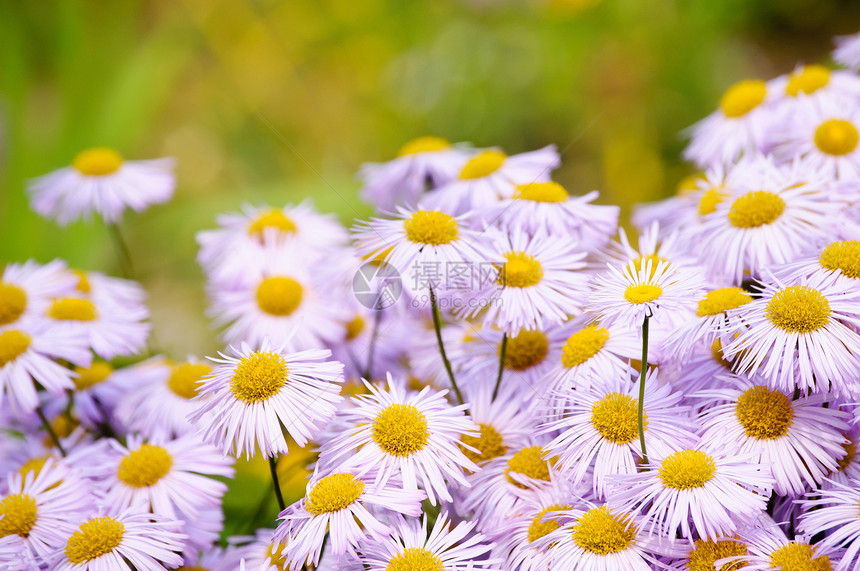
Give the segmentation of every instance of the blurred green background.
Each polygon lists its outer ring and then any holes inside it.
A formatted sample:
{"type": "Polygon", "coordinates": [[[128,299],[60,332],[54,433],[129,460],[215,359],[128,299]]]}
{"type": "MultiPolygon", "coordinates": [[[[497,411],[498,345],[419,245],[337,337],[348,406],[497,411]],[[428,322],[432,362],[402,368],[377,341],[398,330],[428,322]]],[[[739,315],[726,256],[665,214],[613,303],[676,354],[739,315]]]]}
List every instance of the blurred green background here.
{"type": "MultiPolygon", "coordinates": [[[[346,223],[372,213],[358,198],[354,174],[362,162],[388,160],[405,141],[426,133],[518,153],[554,143],[563,151],[563,166],[554,176],[576,194],[599,188],[604,203],[621,203],[627,215],[633,203],[666,197],[690,170],[678,159],[684,143],[681,131],[713,110],[724,88],[745,77],[769,78],[788,71],[797,63],[827,60],[833,36],[860,31],[860,3],[848,0],[463,0],[459,1],[395,0],[221,0],[3,1],[0,7],[0,262],[61,257],[80,268],[118,273],[118,265],[106,229],[98,222],[60,229],[29,211],[24,190],[26,180],[69,164],[77,151],[90,146],[112,146],[131,159],[171,156],[178,158],[178,187],[174,201],[123,221],[138,275],[149,292],[157,341],[169,356],[213,355],[220,347],[204,316],[203,276],[195,261],[195,232],[213,226],[216,213],[238,209],[242,202],[281,204],[310,197],[320,210],[336,213],[346,223]]],[[[254,524],[240,515],[253,511],[268,488],[265,464],[240,464],[241,480],[254,479],[258,486],[234,486],[227,498],[229,533],[254,524]]],[[[302,494],[305,456],[285,458],[289,502],[302,494]]],[[[263,519],[270,518],[274,506],[269,496],[263,519]]]]}

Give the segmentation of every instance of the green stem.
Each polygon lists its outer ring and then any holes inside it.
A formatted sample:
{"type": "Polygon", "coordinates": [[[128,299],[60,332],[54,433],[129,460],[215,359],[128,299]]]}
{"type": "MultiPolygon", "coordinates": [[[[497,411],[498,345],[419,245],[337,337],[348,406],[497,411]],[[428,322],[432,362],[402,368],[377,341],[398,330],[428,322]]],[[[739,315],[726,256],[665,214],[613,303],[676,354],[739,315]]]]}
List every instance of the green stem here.
{"type": "Polygon", "coordinates": [[[282,494],[277,471],[277,461],[275,457],[270,457],[268,458],[273,485],[280,511],[285,510],[285,503],[282,494]]]}
{"type": "Polygon", "coordinates": [[[450,362],[447,357],[441,334],[441,319],[435,294],[431,286],[429,290],[431,305],[431,310],[435,332],[441,356],[454,391],[460,404],[464,404],[464,399],[457,385],[450,362]]]}
{"type": "Polygon", "coordinates": [[[60,441],[50,424],[41,408],[37,406],[36,411],[44,427],[49,434],[51,439],[56,447],[58,448],[62,456],[66,457],[67,454],[60,441]]]}
{"type": "Polygon", "coordinates": [[[645,439],[644,414],[645,386],[645,381],[647,370],[648,344],[649,328],[649,317],[645,316],[642,327],[643,340],[641,369],[639,383],[638,418],[638,426],[643,463],[648,464],[648,459],[646,450],[645,439]]]}
{"type": "Polygon", "coordinates": [[[506,349],[508,340],[506,333],[504,333],[501,341],[500,352],[500,359],[498,373],[496,382],[492,397],[493,402],[496,400],[503,376],[506,353],[506,349]]]}
{"type": "Polygon", "coordinates": [[[126,279],[133,279],[134,273],[130,252],[117,224],[111,223],[106,223],[112,238],[116,251],[121,272],[126,279]]]}

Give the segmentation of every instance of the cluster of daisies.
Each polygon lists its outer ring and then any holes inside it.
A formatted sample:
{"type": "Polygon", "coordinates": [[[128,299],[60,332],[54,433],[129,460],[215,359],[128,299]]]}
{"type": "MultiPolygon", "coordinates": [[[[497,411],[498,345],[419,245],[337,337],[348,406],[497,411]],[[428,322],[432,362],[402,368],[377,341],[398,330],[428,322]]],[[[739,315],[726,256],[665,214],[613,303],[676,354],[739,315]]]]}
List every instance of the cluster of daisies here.
{"type": "MultiPolygon", "coordinates": [[[[252,206],[217,219],[218,228],[197,234],[211,317],[227,348],[216,357],[169,359],[150,337],[145,293],[135,281],[69,268],[63,261],[9,263],[0,276],[0,534],[0,570],[42,570],[453,571],[457,570],[578,571],[781,569],[785,571],[860,570],[860,429],[860,92],[860,35],[842,40],[834,56],[843,69],[808,64],[772,81],[746,80],[728,88],[716,112],[694,127],[686,156],[702,171],[681,183],[677,196],[636,210],[637,241],[618,226],[619,208],[594,204],[597,192],[575,197],[551,178],[561,159],[553,146],[515,156],[426,136],[406,144],[394,160],[362,167],[363,195],[381,214],[348,230],[310,205],[252,206]],[[237,458],[268,458],[278,519],[246,536],[224,537],[222,501],[237,458]],[[285,506],[277,474],[297,463],[312,471],[303,498],[285,506]]],[[[139,211],[170,198],[174,185],[171,161],[127,161],[111,148],[80,152],[72,166],[37,179],[30,186],[32,208],[62,224],[96,214],[114,229],[126,207],[139,211]]]]}

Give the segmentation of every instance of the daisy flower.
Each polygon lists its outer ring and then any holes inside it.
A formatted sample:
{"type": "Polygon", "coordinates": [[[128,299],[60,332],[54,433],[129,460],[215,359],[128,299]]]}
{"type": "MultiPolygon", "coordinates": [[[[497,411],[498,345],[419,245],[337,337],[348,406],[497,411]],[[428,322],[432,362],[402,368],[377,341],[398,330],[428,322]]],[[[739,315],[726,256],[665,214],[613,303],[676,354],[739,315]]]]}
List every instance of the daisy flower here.
{"type": "Polygon", "coordinates": [[[65,261],[55,260],[43,266],[29,260],[22,264],[11,263],[5,266],[0,277],[0,328],[17,322],[20,318],[30,316],[42,316],[53,298],[72,292],[75,286],[75,277],[68,273],[65,261]]]}
{"type": "Polygon", "coordinates": [[[497,149],[488,149],[476,152],[463,166],[456,179],[429,192],[423,197],[421,203],[430,209],[437,209],[455,216],[470,211],[479,211],[497,205],[500,200],[512,198],[519,184],[549,181],[551,171],[560,166],[560,158],[554,144],[538,150],[509,156],[497,149]]]}
{"type": "Polygon", "coordinates": [[[236,357],[220,354],[221,358],[208,358],[219,365],[209,377],[204,378],[195,401],[199,407],[188,417],[198,428],[206,441],[221,449],[226,454],[239,456],[244,452],[249,459],[259,449],[265,458],[288,453],[287,444],[282,431],[282,426],[301,448],[335,415],[337,404],[343,399],[339,394],[341,389],[343,365],[338,362],[322,361],[332,354],[327,350],[304,351],[296,353],[285,353],[283,345],[278,347],[265,340],[257,351],[243,343],[240,349],[230,348],[236,357]]]}
{"type": "Polygon", "coordinates": [[[367,201],[374,205],[380,211],[391,211],[397,206],[414,206],[427,190],[431,190],[455,180],[472,153],[466,149],[453,146],[444,138],[433,136],[422,136],[407,142],[399,151],[396,158],[384,163],[366,163],[361,166],[358,175],[363,184],[360,194],[367,201]]]}
{"type": "MultiPolygon", "coordinates": [[[[662,231],[659,223],[653,222],[643,230],[638,238],[638,249],[632,246],[626,232],[622,227],[618,229],[619,241],[611,241],[605,251],[599,253],[599,258],[610,265],[617,267],[622,267],[633,261],[638,272],[649,259],[655,266],[660,262],[668,262],[672,264],[674,270],[698,271],[697,260],[689,253],[689,246],[683,244],[680,233],[662,231]]],[[[595,269],[602,269],[603,264],[599,264],[595,269]]]]}
{"type": "Polygon", "coordinates": [[[248,571],[284,571],[288,570],[289,562],[280,554],[285,545],[274,539],[274,529],[257,529],[253,536],[235,536],[227,539],[228,545],[220,567],[214,567],[211,571],[233,571],[240,565],[240,561],[244,562],[248,571]]]}
{"type": "Polygon", "coordinates": [[[437,497],[445,501],[452,501],[448,484],[469,486],[462,470],[478,471],[478,466],[464,455],[459,446],[462,436],[479,437],[478,426],[462,413],[467,405],[451,407],[445,398],[448,391],[434,392],[428,386],[416,394],[409,395],[404,388],[398,386],[388,374],[388,390],[364,382],[370,394],[352,397],[356,407],[343,412],[343,419],[348,427],[345,433],[327,440],[321,447],[320,466],[335,467],[342,472],[356,470],[359,477],[373,469],[378,469],[373,480],[374,485],[385,486],[388,480],[398,475],[402,477],[403,488],[410,490],[420,488],[425,491],[431,504],[436,505],[437,497]]]}
{"type": "Polygon", "coordinates": [[[819,254],[807,257],[773,268],[772,273],[777,277],[787,282],[792,282],[804,278],[809,278],[814,274],[821,273],[828,275],[838,274],[837,282],[844,283],[860,284],[860,240],[841,240],[831,242],[822,248],[819,254]]]}
{"type": "Polygon", "coordinates": [[[843,433],[847,431],[849,415],[835,407],[826,408],[821,405],[831,397],[825,394],[798,397],[793,400],[787,394],[747,380],[737,379],[729,385],[702,392],[694,396],[704,399],[702,406],[706,407],[701,417],[704,441],[729,441],[736,444],[741,454],[754,453],[754,461],[772,474],[774,481],[774,491],[779,495],[802,495],[806,489],[805,485],[818,486],[829,472],[837,468],[837,459],[845,454],[843,446],[846,441],[843,433]]]}
{"type": "MultiPolygon", "coordinates": [[[[591,486],[597,499],[605,499],[608,478],[617,474],[636,474],[637,462],[641,456],[638,419],[638,385],[631,381],[629,371],[623,375],[618,375],[593,383],[588,387],[565,391],[563,408],[553,413],[561,419],[545,423],[540,432],[559,434],[544,447],[548,455],[558,458],[555,467],[575,484],[581,482],[590,470],[592,474],[591,486]]],[[[656,372],[651,371],[645,379],[645,440],[647,452],[663,458],[678,449],[696,443],[695,426],[691,421],[689,407],[681,406],[682,394],[673,392],[669,384],[660,385],[656,372]]]]}
{"type": "MultiPolygon", "coordinates": [[[[70,394],[73,401],[73,408],[77,419],[84,425],[92,429],[96,429],[102,425],[112,425],[117,418],[114,413],[116,406],[127,393],[142,385],[146,380],[136,374],[137,365],[116,370],[107,362],[96,360],[88,367],[74,367],[74,391],[70,394]]],[[[146,391],[152,391],[152,386],[146,386],[146,391]]]]}
{"type": "Polygon", "coordinates": [[[484,535],[471,533],[475,524],[470,522],[461,522],[453,526],[446,512],[441,512],[432,528],[428,530],[428,520],[426,516],[421,518],[420,522],[412,520],[408,521],[399,516],[394,522],[394,529],[386,539],[378,542],[367,542],[361,546],[361,556],[359,561],[349,568],[352,571],[364,570],[371,571],[392,571],[396,569],[437,569],[442,570],[467,569],[475,571],[484,570],[500,570],[499,561],[485,558],[491,547],[483,542],[484,535]]]}
{"type": "Polygon", "coordinates": [[[812,545],[806,538],[798,537],[790,541],[776,523],[766,515],[762,515],[756,525],[740,533],[740,537],[749,551],[743,554],[743,568],[752,571],[768,571],[772,569],[781,569],[787,571],[802,569],[828,571],[833,569],[833,564],[839,562],[839,551],[832,548],[823,548],[820,544],[812,545]]]}
{"type": "Polygon", "coordinates": [[[496,399],[492,398],[493,387],[489,383],[481,385],[476,384],[465,393],[471,419],[479,425],[480,433],[478,437],[465,435],[461,438],[463,454],[475,463],[481,466],[488,461],[508,453],[509,449],[520,449],[528,444],[534,431],[534,425],[530,415],[524,409],[527,405],[521,388],[501,389],[496,399]]]}
{"type": "Polygon", "coordinates": [[[174,162],[171,158],[142,161],[125,161],[117,151],[109,148],[98,147],[84,150],[78,153],[70,166],[32,180],[28,186],[31,208],[43,216],[52,219],[62,226],[80,218],[88,221],[94,212],[108,223],[118,223],[126,207],[140,213],[151,205],[166,202],[172,197],[175,185],[175,177],[173,173],[174,162]]]}
{"type": "Polygon", "coordinates": [[[817,551],[825,553],[830,550],[845,549],[842,559],[835,568],[836,571],[857,571],[860,567],[858,556],[860,548],[860,513],[857,508],[860,503],[860,480],[850,480],[847,484],[833,483],[825,489],[814,490],[808,493],[805,499],[796,501],[805,510],[799,519],[798,528],[807,538],[824,534],[826,535],[816,544],[817,551]]]}
{"type": "Polygon", "coordinates": [[[758,372],[765,378],[770,386],[790,393],[796,387],[822,392],[832,389],[846,396],[856,395],[858,391],[851,380],[860,375],[860,335],[846,324],[860,325],[860,292],[853,284],[836,281],[837,276],[815,275],[807,279],[802,279],[794,283],[784,283],[775,278],[770,283],[764,283],[760,298],[735,311],[742,315],[745,326],[734,341],[723,347],[724,354],[732,360],[737,369],[752,375],[758,372]]]}
{"type": "Polygon", "coordinates": [[[51,571],[161,571],[165,568],[176,568],[182,564],[182,559],[177,553],[181,549],[186,536],[175,531],[181,526],[181,522],[170,520],[161,515],[133,508],[124,511],[90,518],[80,524],[65,542],[64,548],[55,555],[49,563],[51,571]]]}
{"type": "Polygon", "coordinates": [[[552,181],[546,182],[532,182],[518,185],[512,197],[489,206],[482,213],[485,224],[510,232],[521,230],[533,235],[540,233],[556,236],[563,235],[584,251],[591,252],[604,247],[617,230],[620,207],[591,204],[600,195],[596,190],[581,196],[570,196],[564,186],[552,181]]]}
{"type": "Polygon", "coordinates": [[[109,276],[96,272],[73,269],[71,272],[77,280],[75,288],[76,292],[83,294],[93,301],[97,307],[103,307],[114,306],[118,307],[129,306],[140,306],[144,305],[147,295],[142,286],[136,281],[109,276]]]}
{"type": "Polygon", "coordinates": [[[856,69],[860,67],[860,33],[856,34],[837,37],[835,40],[837,46],[833,53],[833,59],[848,68],[856,69]]]}
{"type": "Polygon", "coordinates": [[[88,483],[67,467],[48,459],[38,473],[31,471],[24,475],[13,472],[8,474],[5,496],[0,497],[0,537],[16,535],[22,538],[28,551],[36,558],[43,560],[65,544],[65,540],[95,507],[95,499],[88,483]]]}
{"type": "Polygon", "coordinates": [[[682,558],[678,559],[669,566],[670,569],[681,571],[701,570],[736,571],[743,569],[746,562],[743,558],[748,552],[748,546],[736,536],[722,536],[715,539],[698,539],[688,546],[689,550],[682,558]],[[722,560],[729,560],[729,563],[722,564],[722,560]],[[721,564],[717,565],[718,560],[721,564]]]}
{"type": "Polygon", "coordinates": [[[715,539],[721,536],[736,533],[739,527],[765,509],[771,492],[772,480],[769,474],[756,463],[753,454],[740,454],[734,449],[717,449],[688,448],[663,456],[653,455],[642,472],[612,477],[607,490],[608,503],[611,508],[627,512],[642,511],[650,531],[656,528],[666,537],[674,537],[679,530],[683,538],[692,538],[694,530],[701,539],[715,539]]]}
{"type": "Polygon", "coordinates": [[[425,496],[422,491],[374,486],[367,474],[362,478],[348,472],[337,472],[321,478],[317,477],[308,484],[304,499],[289,507],[278,516],[283,521],[275,531],[274,540],[285,544],[282,553],[290,565],[290,569],[296,570],[305,564],[318,566],[322,547],[328,533],[332,553],[339,558],[348,553],[354,555],[363,542],[370,538],[376,541],[383,540],[390,528],[369,510],[382,509],[414,517],[421,515],[421,501],[425,496]]]}
{"type": "Polygon", "coordinates": [[[798,65],[791,73],[780,76],[770,81],[768,87],[773,93],[783,93],[781,105],[794,107],[800,100],[839,97],[856,97],[860,92],[860,78],[853,72],[842,70],[832,70],[820,64],[809,64],[807,65],[798,65]]]}
{"type": "Polygon", "coordinates": [[[768,107],[775,94],[769,93],[767,85],[764,81],[756,79],[746,79],[732,85],[723,95],[719,103],[719,109],[695,125],[691,129],[692,135],[690,144],[683,153],[684,158],[692,161],[702,168],[706,168],[718,163],[727,164],[734,162],[742,155],[752,153],[762,146],[764,137],[770,126],[771,120],[768,107]]]}
{"type": "Polygon", "coordinates": [[[631,216],[631,221],[634,227],[642,231],[652,226],[656,223],[663,233],[668,235],[677,230],[693,224],[697,222],[697,206],[701,204],[709,190],[713,188],[717,192],[721,185],[711,183],[713,173],[718,173],[717,180],[721,179],[724,172],[722,165],[718,164],[709,168],[707,172],[699,172],[685,176],[678,182],[674,195],[668,198],[654,202],[634,205],[634,211],[631,216]]]}
{"type": "MultiPolygon", "coordinates": [[[[562,323],[567,320],[569,315],[580,311],[587,287],[588,278],[585,273],[576,271],[585,268],[584,258],[586,254],[578,249],[577,244],[567,239],[542,235],[531,237],[518,229],[509,235],[497,232],[490,235],[491,246],[498,255],[492,258],[505,260],[498,269],[497,277],[469,295],[475,299],[488,300],[483,320],[485,325],[493,324],[510,335],[522,329],[531,330],[562,323]]],[[[473,317],[482,309],[476,304],[466,304],[465,317],[473,317]]]]}
{"type": "Polygon", "coordinates": [[[220,507],[220,500],[227,489],[227,485],[208,476],[233,477],[232,458],[222,455],[213,447],[203,444],[196,435],[187,435],[171,441],[157,439],[146,443],[138,435],[129,435],[127,448],[114,440],[109,441],[110,446],[101,457],[91,460],[92,466],[84,470],[86,474],[97,481],[104,491],[103,505],[112,510],[117,511],[136,505],[149,507],[154,512],[175,519],[195,518],[203,509],[220,507]]]}

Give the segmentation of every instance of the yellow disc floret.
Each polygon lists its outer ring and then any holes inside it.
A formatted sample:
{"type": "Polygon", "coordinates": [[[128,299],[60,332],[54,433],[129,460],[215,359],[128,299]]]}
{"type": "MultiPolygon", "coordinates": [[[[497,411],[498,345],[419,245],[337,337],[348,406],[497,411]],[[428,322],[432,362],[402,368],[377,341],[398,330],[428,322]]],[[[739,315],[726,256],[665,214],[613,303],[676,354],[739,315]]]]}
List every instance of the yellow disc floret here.
{"type": "Polygon", "coordinates": [[[12,284],[0,282],[0,326],[9,324],[15,322],[23,313],[27,304],[27,296],[25,291],[21,288],[12,284]]]}
{"type": "Polygon", "coordinates": [[[15,330],[8,330],[0,333],[0,368],[14,361],[21,355],[26,352],[30,345],[31,341],[31,337],[27,334],[21,331],[15,330]]]}
{"type": "Polygon", "coordinates": [[[660,285],[652,284],[640,284],[638,285],[630,285],[625,289],[624,296],[627,301],[634,304],[642,304],[651,302],[657,299],[663,294],[663,290],[660,285]]]}
{"type": "Polygon", "coordinates": [[[36,501],[33,497],[27,494],[18,493],[9,495],[0,500],[0,538],[12,535],[16,535],[27,538],[30,532],[36,522],[38,513],[36,501]]]}
{"type": "Polygon", "coordinates": [[[786,204],[783,198],[776,194],[766,191],[753,191],[740,197],[735,200],[729,210],[728,215],[729,223],[738,228],[754,228],[773,223],[781,216],[784,211],[786,204]]]}
{"type": "Polygon", "coordinates": [[[561,185],[552,181],[546,182],[535,182],[518,185],[513,195],[513,199],[526,200],[536,202],[544,202],[557,203],[566,202],[569,197],[567,190],[561,185]]]}
{"type": "Polygon", "coordinates": [[[596,325],[590,325],[570,336],[563,347],[561,360],[564,367],[569,368],[582,364],[598,353],[603,347],[609,338],[609,331],[596,325]]]}
{"type": "Polygon", "coordinates": [[[538,445],[524,448],[517,452],[508,460],[505,472],[508,481],[518,487],[525,489],[525,486],[519,483],[510,476],[511,472],[519,474],[535,479],[546,481],[550,481],[550,462],[544,459],[544,450],[538,445]]]}
{"type": "Polygon", "coordinates": [[[824,249],[820,255],[819,260],[820,265],[824,268],[833,271],[840,270],[843,276],[854,279],[860,278],[860,241],[854,240],[850,241],[844,241],[834,242],[830,244],[824,249]]]}
{"type": "Polygon", "coordinates": [[[781,329],[790,332],[805,333],[815,331],[823,327],[828,323],[831,313],[829,302],[826,297],[814,288],[796,285],[783,288],[776,292],[766,306],[766,314],[769,320],[781,329]]]}
{"type": "Polygon", "coordinates": [[[712,213],[716,210],[717,206],[730,195],[722,189],[717,187],[713,187],[704,192],[699,199],[698,210],[699,216],[704,216],[712,213]]]}
{"type": "Polygon", "coordinates": [[[823,153],[836,156],[840,156],[848,154],[854,151],[860,141],[860,135],[856,126],[849,121],[840,119],[831,119],[825,121],[818,126],[814,135],[814,141],[817,148],[823,153]]]}
{"type": "Polygon", "coordinates": [[[830,70],[821,65],[814,64],[803,66],[801,69],[790,73],[788,79],[785,90],[788,95],[792,96],[796,96],[801,93],[810,94],[828,85],[830,78],[830,70]]]}
{"type": "Polygon", "coordinates": [[[132,451],[120,461],[117,472],[118,479],[131,487],[139,488],[152,486],[168,474],[173,464],[173,459],[169,452],[163,447],[144,443],[139,449],[132,451]]]}
{"type": "Polygon", "coordinates": [[[408,142],[402,146],[397,155],[399,157],[420,153],[446,150],[452,147],[450,142],[443,138],[434,136],[422,136],[408,142]]]}
{"type": "Polygon", "coordinates": [[[748,389],[738,397],[736,408],[736,415],[744,429],[747,436],[761,440],[778,438],[786,435],[793,422],[794,414],[790,399],[781,392],[769,389],[763,386],[755,386],[748,389]]]}
{"type": "Polygon", "coordinates": [[[372,437],[382,451],[397,456],[407,456],[423,448],[429,439],[426,416],[413,405],[395,403],[387,406],[378,414],[373,423],[372,430],[372,437]]]}
{"type": "Polygon", "coordinates": [[[445,571],[445,566],[442,560],[427,549],[416,547],[409,547],[391,558],[384,571],[445,571]]]}
{"type": "Polygon", "coordinates": [[[71,271],[78,279],[75,289],[80,292],[86,294],[90,293],[91,289],[91,285],[88,277],[86,271],[75,269],[71,271]]]}
{"type": "MultiPolygon", "coordinates": [[[[615,392],[608,394],[593,404],[591,421],[596,430],[607,440],[616,444],[626,444],[638,438],[639,434],[638,425],[638,400],[628,395],[615,392]]],[[[644,421],[647,429],[647,420],[644,421]]]]}
{"type": "Polygon", "coordinates": [[[733,287],[728,287],[709,291],[704,298],[698,302],[697,316],[701,317],[718,315],[727,311],[744,305],[752,301],[752,296],[747,292],[741,288],[733,287]]]}
{"type": "Polygon", "coordinates": [[[358,315],[353,319],[346,324],[346,340],[352,340],[358,337],[365,328],[365,321],[362,316],[358,315]]]}
{"type": "Polygon", "coordinates": [[[114,370],[112,366],[107,363],[99,361],[94,361],[90,367],[86,368],[76,366],[74,370],[78,376],[73,379],[77,391],[85,390],[104,381],[114,370]]]}
{"type": "Polygon", "coordinates": [[[659,471],[658,477],[666,487],[681,490],[703,487],[716,473],[716,464],[713,458],[705,452],[698,450],[683,450],[670,455],[662,461],[659,471]]]}
{"type": "Polygon", "coordinates": [[[264,279],[257,288],[256,297],[259,308],[265,313],[280,317],[292,314],[301,304],[303,291],[302,285],[297,281],[289,277],[277,276],[264,279]]]}
{"type": "Polygon", "coordinates": [[[364,482],[353,475],[348,473],[337,473],[325,477],[315,484],[308,493],[305,504],[305,509],[315,515],[336,512],[345,508],[355,502],[363,492],[365,487],[364,482]]]}
{"type": "Polygon", "coordinates": [[[743,116],[757,107],[763,102],[767,94],[767,88],[764,81],[752,79],[748,79],[739,82],[733,85],[725,92],[720,101],[719,106],[725,116],[729,118],[738,118],[743,116]]]}
{"type": "Polygon", "coordinates": [[[69,539],[65,548],[65,553],[71,564],[80,564],[90,561],[113,551],[122,541],[125,530],[123,523],[111,517],[100,517],[85,521],[69,539]]]}
{"type": "Polygon", "coordinates": [[[282,210],[278,209],[271,209],[259,215],[248,227],[248,234],[262,240],[266,228],[276,228],[280,233],[289,234],[296,232],[297,228],[296,224],[286,216],[282,210]]]}
{"type": "Polygon", "coordinates": [[[747,555],[747,548],[745,544],[739,541],[728,539],[715,541],[696,540],[694,546],[687,558],[687,567],[689,571],[735,571],[747,565],[746,561],[737,561],[725,564],[717,570],[714,563],[720,559],[737,556],[747,555]]]}
{"type": "Polygon", "coordinates": [[[549,342],[545,333],[537,330],[523,330],[507,340],[505,351],[504,367],[511,370],[524,371],[543,362],[549,351],[549,342]]]}
{"type": "Polygon", "coordinates": [[[249,404],[264,401],[277,394],[288,381],[288,367],[285,359],[281,355],[271,352],[254,352],[241,359],[236,368],[230,383],[230,389],[237,399],[249,404]]]}
{"type": "Polygon", "coordinates": [[[74,297],[62,298],[54,299],[47,313],[49,317],[56,320],[71,321],[92,321],[98,318],[98,313],[94,304],[87,299],[74,297]]]}
{"type": "Polygon", "coordinates": [[[502,165],[507,157],[505,153],[494,150],[486,150],[479,153],[473,157],[465,164],[460,173],[459,178],[464,180],[480,178],[487,176],[498,170],[502,165]]]}
{"type": "Polygon", "coordinates": [[[480,437],[465,435],[461,437],[461,442],[478,450],[479,454],[472,451],[461,446],[461,450],[467,458],[476,463],[486,461],[506,454],[508,449],[504,444],[503,439],[501,435],[496,428],[489,424],[480,423],[480,437]]]}
{"type": "Polygon", "coordinates": [[[530,543],[537,540],[558,529],[560,525],[557,519],[552,517],[545,519],[546,514],[550,512],[570,510],[572,506],[565,504],[558,504],[549,506],[538,513],[532,520],[528,528],[527,534],[528,542],[530,543]]]}
{"type": "Polygon", "coordinates": [[[98,147],[84,150],[78,153],[73,160],[72,166],[79,172],[84,175],[91,176],[103,176],[116,172],[123,165],[123,158],[118,152],[110,148],[98,147]]]}
{"type": "Polygon", "coordinates": [[[445,213],[438,211],[432,211],[418,210],[403,222],[407,239],[413,243],[435,245],[448,244],[457,240],[459,236],[459,226],[455,218],[445,213]]]}
{"type": "Polygon", "coordinates": [[[176,395],[186,399],[191,399],[197,395],[202,379],[212,373],[212,368],[204,364],[188,363],[184,363],[174,367],[167,381],[168,388],[176,395]]]}
{"type": "Polygon", "coordinates": [[[631,520],[628,515],[613,515],[604,505],[587,511],[580,516],[573,528],[573,540],[581,548],[587,552],[599,555],[605,555],[622,552],[629,548],[634,543],[638,529],[632,525],[631,520]]]}
{"type": "Polygon", "coordinates": [[[828,556],[823,556],[815,557],[815,551],[813,547],[807,543],[797,542],[792,542],[777,549],[771,555],[771,568],[783,571],[832,571],[832,566],[828,556]]]}
{"type": "Polygon", "coordinates": [[[537,285],[541,280],[543,276],[543,269],[539,261],[524,252],[508,252],[503,255],[507,260],[500,270],[498,281],[501,286],[523,288],[537,285]]]}

